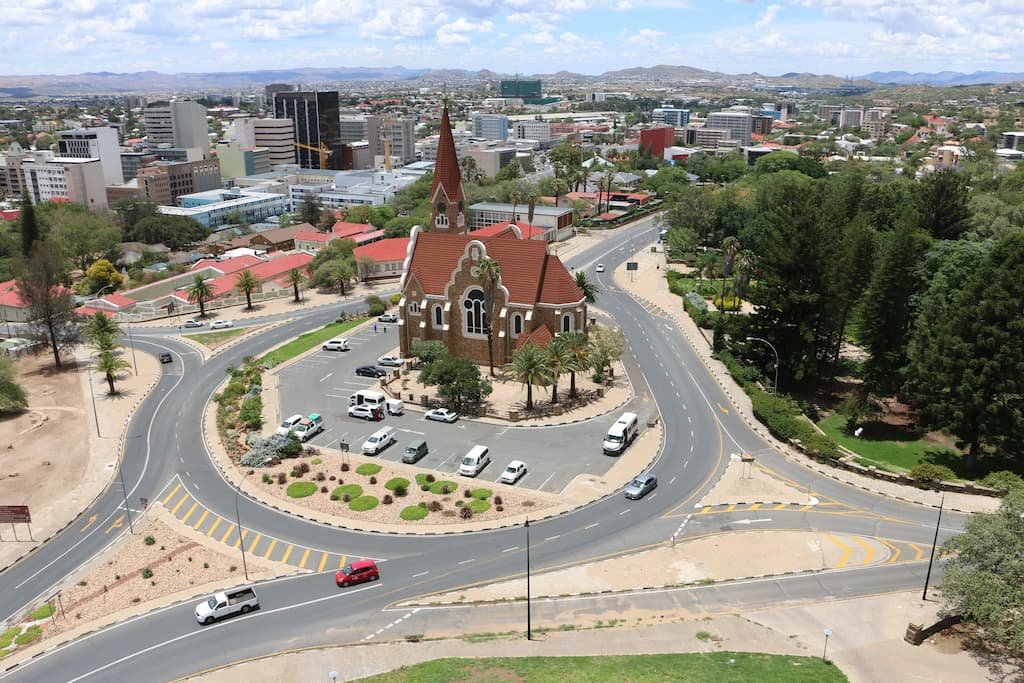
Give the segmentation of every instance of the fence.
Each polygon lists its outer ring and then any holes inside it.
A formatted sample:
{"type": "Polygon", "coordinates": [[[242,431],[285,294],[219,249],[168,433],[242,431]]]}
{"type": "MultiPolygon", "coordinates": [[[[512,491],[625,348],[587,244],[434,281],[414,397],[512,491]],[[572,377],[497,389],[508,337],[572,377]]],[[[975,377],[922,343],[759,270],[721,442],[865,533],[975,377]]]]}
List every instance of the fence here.
{"type": "MultiPolygon", "coordinates": [[[[139,304],[133,311],[116,313],[113,318],[119,322],[132,323],[143,322],[163,318],[189,316],[200,313],[200,307],[196,304],[176,304],[173,313],[168,313],[165,306],[144,303],[139,304]]],[[[247,298],[243,295],[221,297],[205,303],[204,308],[208,312],[247,304],[247,298]]],[[[253,303],[274,300],[294,296],[293,290],[289,288],[285,288],[267,292],[252,292],[251,299],[253,303]]]]}

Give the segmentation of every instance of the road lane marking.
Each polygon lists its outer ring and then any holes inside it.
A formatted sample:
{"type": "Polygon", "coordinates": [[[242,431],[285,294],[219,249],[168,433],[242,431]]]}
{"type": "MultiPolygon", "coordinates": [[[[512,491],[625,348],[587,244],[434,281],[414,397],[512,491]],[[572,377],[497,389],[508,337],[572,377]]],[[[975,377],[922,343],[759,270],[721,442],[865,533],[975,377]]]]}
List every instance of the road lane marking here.
{"type": "Polygon", "coordinates": [[[716,402],[716,405],[720,411],[724,414],[728,415],[729,414],[729,410],[722,406],[720,403],[716,402]]]}
{"type": "Polygon", "coordinates": [[[162,504],[166,506],[182,486],[180,480],[177,485],[162,499],[162,504]]]}
{"type": "Polygon", "coordinates": [[[241,533],[236,540],[234,544],[234,548],[239,548],[242,542],[244,541],[248,534],[249,529],[241,529],[241,533]]]}
{"type": "Polygon", "coordinates": [[[594,523],[585,527],[584,526],[584,530],[588,530],[595,527],[599,526],[599,523],[594,523]]]}
{"type": "Polygon", "coordinates": [[[554,474],[553,472],[548,478],[544,480],[544,482],[537,488],[542,490],[544,486],[553,478],[554,474]]]}
{"type": "Polygon", "coordinates": [[[341,569],[345,567],[348,558],[347,555],[340,555],[338,568],[341,569]]]}
{"type": "Polygon", "coordinates": [[[304,569],[311,551],[312,549],[306,548],[300,562],[300,568],[304,569]]]}
{"type": "Polygon", "coordinates": [[[84,532],[85,531],[96,521],[97,517],[95,514],[91,516],[90,517],[88,522],[80,531],[84,532]]]}
{"type": "Polygon", "coordinates": [[[470,558],[472,559],[465,560],[457,563],[458,565],[462,565],[470,563],[474,561],[476,559],[474,558],[470,558]]]}
{"type": "Polygon", "coordinates": [[[282,563],[287,563],[288,559],[294,548],[294,545],[291,544],[287,547],[281,560],[282,563]]]}
{"type": "Polygon", "coordinates": [[[328,556],[328,552],[323,552],[321,560],[318,569],[318,573],[323,571],[327,561],[328,556]]]}
{"type": "Polygon", "coordinates": [[[203,514],[201,515],[199,519],[193,527],[193,529],[198,530],[203,524],[208,516],[210,512],[209,510],[204,510],[203,514]]]}
{"type": "Polygon", "coordinates": [[[699,514],[707,514],[711,512],[711,506],[704,506],[701,510],[699,514]]]}
{"type": "Polygon", "coordinates": [[[762,503],[755,503],[751,505],[750,504],[749,510],[756,510],[760,508],[761,504],[762,503]]]}
{"type": "Polygon", "coordinates": [[[555,535],[544,539],[545,541],[549,541],[554,540],[560,538],[560,533],[559,535],[555,535]]]}
{"type": "Polygon", "coordinates": [[[736,504],[731,504],[726,508],[725,512],[732,512],[736,506],[736,504]]]}
{"type": "Polygon", "coordinates": [[[220,540],[221,543],[226,543],[229,536],[235,529],[235,524],[230,524],[228,528],[223,535],[220,540]]]}
{"type": "Polygon", "coordinates": [[[854,541],[864,549],[866,553],[865,559],[861,562],[861,565],[869,565],[871,560],[874,556],[876,551],[860,537],[854,537],[854,541]]]}
{"type": "Polygon", "coordinates": [[[105,534],[109,534],[110,531],[114,529],[121,528],[123,525],[123,521],[125,517],[124,515],[121,515],[106,529],[105,534]]]}
{"type": "Polygon", "coordinates": [[[181,520],[182,524],[187,524],[190,517],[198,506],[198,501],[195,501],[181,520]]]}
{"type": "Polygon", "coordinates": [[[263,557],[266,559],[270,559],[271,554],[275,548],[278,542],[277,539],[272,539],[266,552],[263,557]]]}
{"type": "Polygon", "coordinates": [[[172,516],[177,516],[177,513],[184,503],[190,496],[187,490],[182,496],[182,497],[177,503],[171,510],[172,516]]]}
{"type": "Polygon", "coordinates": [[[631,510],[631,508],[627,508],[626,510],[620,512],[619,515],[620,516],[621,516],[630,512],[631,510]]]}
{"type": "Polygon", "coordinates": [[[520,548],[517,546],[515,547],[508,548],[500,552],[505,553],[506,553],[517,550],[520,548]]]}
{"type": "Polygon", "coordinates": [[[839,569],[844,568],[853,552],[853,549],[840,541],[830,533],[826,533],[827,538],[844,551],[834,568],[839,569]]]}
{"type": "Polygon", "coordinates": [[[781,510],[787,507],[788,505],[787,503],[783,503],[778,505],[773,509],[777,510],[781,510]]]}
{"type": "Polygon", "coordinates": [[[330,372],[332,373],[329,373],[319,380],[319,382],[323,382],[324,381],[332,376],[333,376],[334,372],[330,372]]]}
{"type": "Polygon", "coordinates": [[[223,520],[219,517],[216,517],[213,524],[211,526],[206,535],[210,538],[221,522],[223,520]]]}
{"type": "Polygon", "coordinates": [[[425,571],[420,573],[412,575],[412,578],[417,578],[426,575],[430,573],[429,571],[425,571]]]}
{"type": "Polygon", "coordinates": [[[668,483],[670,485],[676,481],[676,477],[673,477],[668,483]]]}
{"type": "Polygon", "coordinates": [[[255,550],[257,546],[258,546],[262,539],[262,534],[257,533],[253,541],[248,550],[251,554],[255,554],[255,550]]]}

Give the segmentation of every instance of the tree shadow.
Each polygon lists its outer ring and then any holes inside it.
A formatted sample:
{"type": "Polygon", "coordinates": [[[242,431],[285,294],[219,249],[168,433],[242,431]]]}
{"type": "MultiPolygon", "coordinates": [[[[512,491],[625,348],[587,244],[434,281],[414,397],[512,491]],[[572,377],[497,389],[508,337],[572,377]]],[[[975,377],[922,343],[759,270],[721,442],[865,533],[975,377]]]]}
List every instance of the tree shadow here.
{"type": "Polygon", "coordinates": [[[922,432],[910,425],[893,424],[881,421],[872,421],[862,424],[863,431],[858,438],[871,441],[889,441],[900,442],[915,441],[921,438],[922,432]]]}

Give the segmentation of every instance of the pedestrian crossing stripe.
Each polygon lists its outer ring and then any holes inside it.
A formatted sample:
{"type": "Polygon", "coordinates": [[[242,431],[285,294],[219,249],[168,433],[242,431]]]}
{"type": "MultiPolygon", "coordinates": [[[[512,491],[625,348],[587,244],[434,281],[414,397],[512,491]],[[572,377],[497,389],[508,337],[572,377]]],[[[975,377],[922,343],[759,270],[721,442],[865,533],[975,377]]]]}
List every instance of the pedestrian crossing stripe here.
{"type": "Polygon", "coordinates": [[[171,510],[171,515],[177,516],[177,513],[184,503],[190,496],[188,492],[186,491],[181,498],[177,503],[171,510]]]}
{"type": "Polygon", "coordinates": [[[220,540],[221,543],[226,543],[229,536],[234,530],[236,525],[230,524],[228,528],[223,535],[220,540]]]}
{"type": "Polygon", "coordinates": [[[182,486],[180,481],[162,500],[162,503],[165,507],[182,486]]]}
{"type": "Polygon", "coordinates": [[[181,520],[183,524],[187,524],[188,520],[198,506],[198,501],[195,501],[181,520]]]}
{"type": "Polygon", "coordinates": [[[198,530],[203,524],[207,518],[210,512],[209,510],[205,510],[202,514],[199,519],[193,527],[193,529],[198,530]]]}
{"type": "Polygon", "coordinates": [[[213,523],[207,533],[207,537],[212,537],[214,532],[220,524],[222,520],[220,517],[216,517],[213,523]]]}

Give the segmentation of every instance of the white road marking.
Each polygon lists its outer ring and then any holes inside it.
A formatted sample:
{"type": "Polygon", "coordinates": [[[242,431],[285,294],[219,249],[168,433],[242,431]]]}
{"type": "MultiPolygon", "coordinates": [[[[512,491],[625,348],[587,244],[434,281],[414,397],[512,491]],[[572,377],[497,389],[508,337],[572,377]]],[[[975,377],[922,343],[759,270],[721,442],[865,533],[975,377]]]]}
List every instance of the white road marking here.
{"type": "Polygon", "coordinates": [[[688,461],[685,461],[683,466],[685,470],[686,466],[687,468],[688,462],[688,461]]]}
{"type": "Polygon", "coordinates": [[[747,525],[755,523],[769,522],[773,520],[770,518],[762,518],[760,519],[743,519],[734,521],[737,524],[747,524],[747,525]]]}
{"type": "Polygon", "coordinates": [[[555,535],[544,539],[545,541],[549,541],[554,540],[560,538],[560,535],[555,535]]]}
{"type": "Polygon", "coordinates": [[[554,474],[553,472],[538,488],[539,489],[543,489],[544,486],[553,478],[554,474]]]}
{"type": "Polygon", "coordinates": [[[670,485],[676,481],[676,477],[673,477],[668,483],[670,485]]]}
{"type": "Polygon", "coordinates": [[[517,550],[519,549],[518,545],[517,547],[514,547],[503,550],[502,553],[505,553],[517,550]]]}
{"type": "Polygon", "coordinates": [[[333,376],[334,372],[332,371],[320,379],[319,382],[323,382],[327,379],[333,376]]]}
{"type": "Polygon", "coordinates": [[[429,571],[426,571],[416,574],[413,575],[412,578],[415,578],[426,575],[430,573],[429,571]]]}
{"type": "Polygon", "coordinates": [[[476,560],[474,559],[476,558],[470,558],[472,559],[462,561],[457,563],[458,565],[462,565],[470,563],[476,560]]]}
{"type": "Polygon", "coordinates": [[[631,510],[631,508],[627,508],[626,510],[620,512],[619,515],[620,516],[621,516],[630,512],[631,510]]]}
{"type": "Polygon", "coordinates": [[[595,527],[599,526],[599,523],[594,523],[585,527],[584,526],[584,530],[588,530],[595,527]]]}

